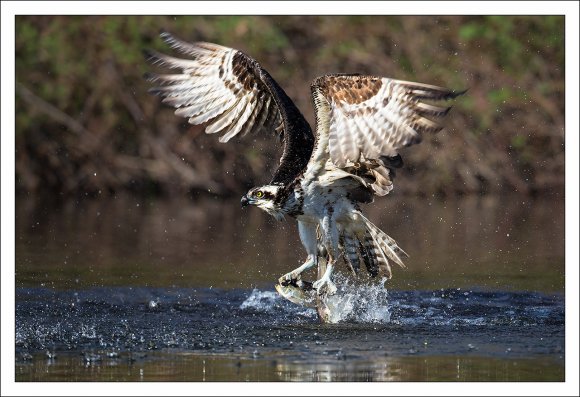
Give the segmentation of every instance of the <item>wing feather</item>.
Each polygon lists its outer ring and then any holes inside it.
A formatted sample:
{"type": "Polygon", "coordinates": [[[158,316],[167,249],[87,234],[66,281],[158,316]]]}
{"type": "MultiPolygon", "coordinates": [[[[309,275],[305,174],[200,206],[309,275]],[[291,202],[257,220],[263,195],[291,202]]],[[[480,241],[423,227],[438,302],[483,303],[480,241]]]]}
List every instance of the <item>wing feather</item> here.
{"type": "Polygon", "coordinates": [[[365,118],[353,118],[354,122],[356,125],[359,132],[360,140],[360,144],[368,148],[368,154],[369,158],[376,158],[380,157],[380,152],[381,144],[379,135],[375,131],[377,127],[369,125],[369,119],[365,118]],[[368,133],[363,133],[366,131],[368,133]]]}
{"type": "Polygon", "coordinates": [[[264,104],[264,101],[259,92],[252,105],[251,113],[248,119],[240,133],[241,137],[246,135],[252,130],[252,126],[256,124],[256,120],[261,111],[264,104]]]}
{"type": "Polygon", "coordinates": [[[249,117],[250,111],[252,110],[251,97],[246,96],[242,100],[242,105],[236,108],[237,115],[234,119],[231,124],[232,126],[227,133],[226,133],[219,138],[219,142],[228,142],[231,138],[239,133],[249,117]]]}
{"type": "Polygon", "coordinates": [[[443,107],[424,101],[437,101],[451,99],[465,93],[431,85],[371,76],[351,75],[327,75],[315,79],[311,87],[315,106],[317,125],[316,133],[317,143],[307,173],[311,178],[317,177],[323,170],[328,171],[334,167],[345,170],[357,163],[357,170],[367,169],[369,173],[381,178],[388,185],[380,186],[372,186],[376,193],[390,191],[391,181],[384,177],[389,175],[389,171],[381,158],[391,158],[397,156],[400,149],[420,142],[424,134],[437,133],[443,128],[437,121],[444,117],[452,107],[443,107]],[[331,166],[319,167],[326,161],[330,162],[331,166]]]}
{"type": "Polygon", "coordinates": [[[146,73],[145,78],[158,86],[149,89],[151,93],[161,97],[163,102],[176,108],[175,115],[187,118],[190,124],[203,125],[207,134],[220,133],[219,142],[226,142],[235,136],[241,136],[265,129],[281,137],[284,147],[280,165],[276,171],[271,183],[286,184],[290,182],[305,169],[312,150],[314,140],[311,129],[302,115],[285,93],[265,70],[254,60],[241,52],[234,49],[207,42],[186,43],[165,32],[160,36],[172,49],[193,59],[183,59],[151,51],[145,51],[146,58],[153,64],[175,70],[174,74],[146,73]]]}
{"type": "Polygon", "coordinates": [[[211,134],[218,133],[229,127],[236,116],[240,103],[242,98],[234,98],[233,102],[226,105],[226,110],[217,117],[211,124],[206,127],[205,131],[207,134],[211,134]]]}
{"type": "Polygon", "coordinates": [[[189,80],[192,78],[188,75],[182,74],[159,74],[148,72],[144,73],[144,78],[148,81],[152,83],[157,83],[163,86],[168,85],[176,85],[182,83],[186,83],[191,84],[189,80]]]}
{"type": "MultiPolygon", "coordinates": [[[[272,108],[270,105],[271,98],[270,97],[266,97],[266,98],[259,101],[261,103],[262,107],[260,111],[256,116],[256,118],[255,125],[260,126],[264,129],[268,129],[270,128],[268,120],[269,115],[270,111],[272,108]]],[[[243,132],[246,133],[248,132],[243,132]]]]}

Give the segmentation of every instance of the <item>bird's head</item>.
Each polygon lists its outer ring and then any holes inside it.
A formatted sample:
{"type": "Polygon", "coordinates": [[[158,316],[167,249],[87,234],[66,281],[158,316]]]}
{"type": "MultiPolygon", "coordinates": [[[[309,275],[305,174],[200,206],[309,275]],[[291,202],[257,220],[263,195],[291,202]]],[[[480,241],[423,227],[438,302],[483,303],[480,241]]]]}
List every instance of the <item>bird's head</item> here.
{"type": "Polygon", "coordinates": [[[256,187],[249,190],[247,194],[242,197],[241,202],[242,207],[249,205],[253,205],[257,206],[279,220],[283,219],[284,215],[280,203],[276,203],[276,197],[283,188],[283,186],[273,185],[265,185],[267,186],[256,187]]]}

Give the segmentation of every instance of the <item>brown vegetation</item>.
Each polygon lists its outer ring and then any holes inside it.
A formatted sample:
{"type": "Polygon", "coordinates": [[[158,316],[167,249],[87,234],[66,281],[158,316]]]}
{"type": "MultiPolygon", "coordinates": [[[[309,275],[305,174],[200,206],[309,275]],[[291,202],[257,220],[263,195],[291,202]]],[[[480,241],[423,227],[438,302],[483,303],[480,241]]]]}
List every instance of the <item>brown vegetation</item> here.
{"type": "Polygon", "coordinates": [[[397,176],[396,190],[416,194],[446,194],[514,191],[529,193],[564,187],[564,17],[461,16],[421,17],[344,16],[322,17],[188,17],[136,16],[82,17],[58,16],[16,17],[16,181],[18,192],[47,192],[59,196],[82,194],[99,195],[127,189],[147,193],[210,192],[221,195],[237,194],[254,184],[267,182],[280,154],[276,142],[265,137],[220,144],[214,136],[206,136],[200,128],[188,125],[147,93],[148,85],[141,77],[151,67],[142,60],[141,49],[149,47],[168,52],[156,34],[163,28],[189,41],[205,40],[240,49],[258,60],[286,90],[312,124],[314,118],[310,99],[309,82],[319,75],[337,72],[366,73],[445,86],[456,89],[469,88],[468,94],[458,99],[448,117],[447,129],[402,152],[406,167],[397,176]]]}

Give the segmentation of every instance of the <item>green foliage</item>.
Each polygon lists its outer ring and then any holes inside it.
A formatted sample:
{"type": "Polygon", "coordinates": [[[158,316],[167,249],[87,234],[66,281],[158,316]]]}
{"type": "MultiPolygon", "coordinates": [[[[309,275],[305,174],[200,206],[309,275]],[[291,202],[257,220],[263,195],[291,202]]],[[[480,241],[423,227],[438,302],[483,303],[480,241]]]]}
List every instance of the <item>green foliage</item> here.
{"type": "Polygon", "coordinates": [[[488,92],[488,99],[491,104],[496,107],[506,103],[513,95],[510,89],[505,87],[500,88],[492,90],[488,92]]]}
{"type": "Polygon", "coordinates": [[[521,149],[525,147],[527,141],[527,137],[526,137],[522,135],[516,135],[511,138],[511,145],[516,149],[521,149]]]}
{"type": "Polygon", "coordinates": [[[510,73],[516,75],[523,70],[529,71],[530,66],[534,66],[535,60],[540,56],[549,54],[554,56],[556,61],[564,63],[564,31],[563,16],[527,17],[486,16],[475,18],[461,26],[458,32],[459,38],[482,48],[488,56],[492,57],[496,64],[510,73]]]}

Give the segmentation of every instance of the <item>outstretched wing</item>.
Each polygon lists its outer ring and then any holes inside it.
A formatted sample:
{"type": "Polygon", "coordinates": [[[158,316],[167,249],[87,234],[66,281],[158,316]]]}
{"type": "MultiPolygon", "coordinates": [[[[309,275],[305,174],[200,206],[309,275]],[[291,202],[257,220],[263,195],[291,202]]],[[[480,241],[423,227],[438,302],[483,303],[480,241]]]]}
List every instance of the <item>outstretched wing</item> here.
{"type": "Polygon", "coordinates": [[[314,140],[310,127],[298,109],[273,79],[257,62],[240,51],[215,44],[202,42],[192,43],[183,42],[164,32],[161,36],[172,48],[192,59],[182,59],[169,56],[152,51],[146,51],[145,55],[151,63],[177,70],[176,74],[162,74],[146,73],[146,79],[159,85],[149,91],[163,98],[163,102],[176,108],[175,115],[187,118],[191,124],[205,126],[205,132],[209,134],[218,133],[220,142],[227,142],[234,136],[241,136],[262,130],[273,132],[281,137],[284,147],[280,164],[271,182],[273,184],[287,184],[303,171],[310,156],[314,140]]]}
{"type": "Polygon", "coordinates": [[[387,194],[392,188],[391,170],[400,163],[399,149],[420,142],[424,133],[437,133],[443,127],[431,119],[439,119],[446,115],[451,107],[442,107],[424,102],[451,99],[465,92],[458,92],[439,87],[423,84],[370,76],[352,75],[326,75],[316,79],[311,86],[315,107],[317,124],[316,129],[316,144],[306,172],[307,177],[317,177],[322,172],[328,172],[338,176],[347,173],[365,177],[376,194],[381,195],[387,194]]]}

